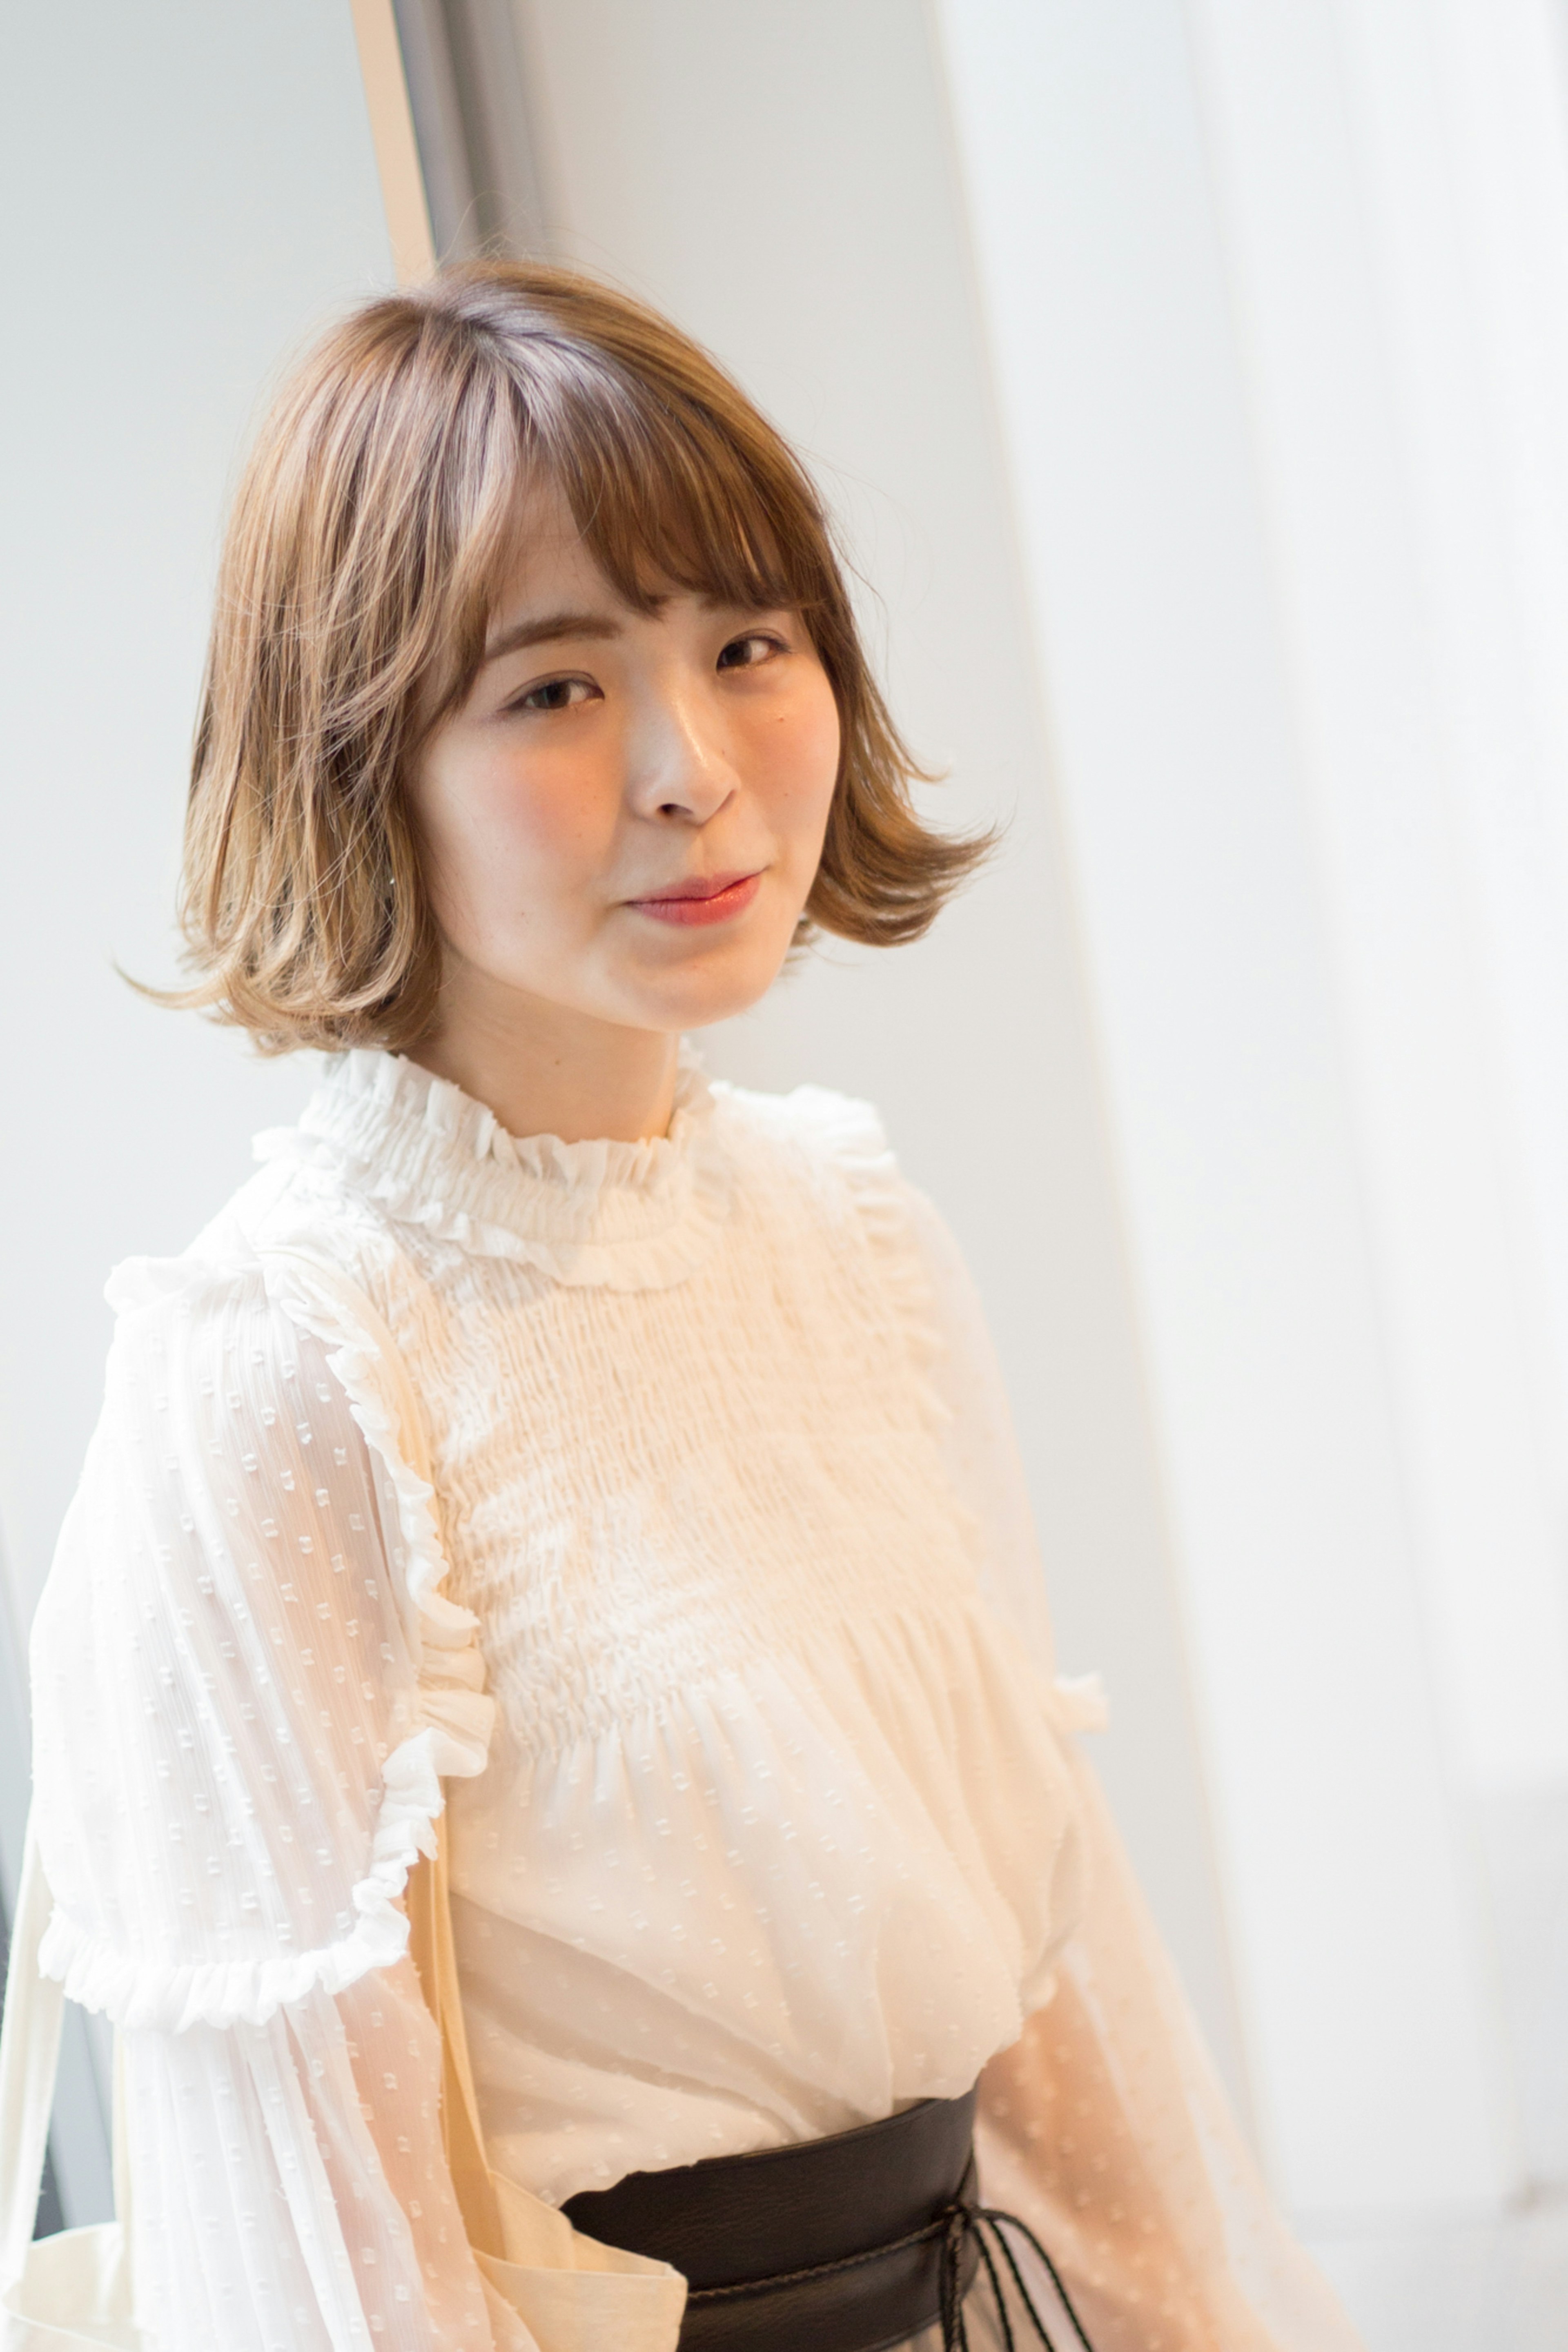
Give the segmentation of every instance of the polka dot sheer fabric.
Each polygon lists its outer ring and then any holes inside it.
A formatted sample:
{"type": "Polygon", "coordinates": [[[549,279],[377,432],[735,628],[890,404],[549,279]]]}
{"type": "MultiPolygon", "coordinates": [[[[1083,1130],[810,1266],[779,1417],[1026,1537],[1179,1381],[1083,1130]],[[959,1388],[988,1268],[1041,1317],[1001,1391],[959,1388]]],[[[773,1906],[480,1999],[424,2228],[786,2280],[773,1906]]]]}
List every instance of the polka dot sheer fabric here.
{"type": "Polygon", "coordinates": [[[811,1089],[780,1101],[709,1087],[689,1064],[669,1138],[640,1146],[515,1140],[466,1097],[395,1056],[356,1053],[338,1062],[296,1131],[265,1139],[265,1167],[183,1259],[121,1269],[106,1403],[34,1632],[37,1823],[55,1906],[44,1966],[125,2035],[138,2309],[160,2352],[313,2352],[361,2346],[597,2352],[590,2301],[541,2336],[468,2247],[440,2149],[440,2046],[405,1951],[405,1880],[445,1802],[464,2011],[491,2168],[552,2204],[628,2172],[826,2134],[983,2080],[984,2185],[1040,2231],[1081,2294],[1099,2351],[1330,2352],[1352,2339],[1251,2177],[1076,1742],[1098,1702],[1058,1679],[1005,1403],[968,1281],[935,1214],[899,1177],[868,1111],[811,1089]],[[407,1374],[427,1422],[433,1487],[400,1444],[395,1381],[407,1374]],[[367,1312],[310,1278],[301,1253],[350,1276],[367,1312]]]}

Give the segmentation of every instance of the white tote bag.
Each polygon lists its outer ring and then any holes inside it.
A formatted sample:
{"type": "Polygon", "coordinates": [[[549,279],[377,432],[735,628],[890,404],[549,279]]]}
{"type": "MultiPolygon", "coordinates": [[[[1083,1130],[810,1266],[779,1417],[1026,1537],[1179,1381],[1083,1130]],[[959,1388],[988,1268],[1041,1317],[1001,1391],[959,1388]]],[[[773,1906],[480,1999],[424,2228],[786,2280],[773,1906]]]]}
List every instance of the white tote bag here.
{"type": "Polygon", "coordinates": [[[142,2352],[142,2340],[132,2325],[119,2085],[116,2082],[115,2183],[119,2220],[110,2223],[71,2230],[35,2242],[33,2232],[46,2156],[64,2011],[63,1989],[39,1974],[38,1950],[53,1906],[30,1825],[10,1953],[0,2057],[0,2352],[79,2352],[79,2347],[114,2347],[116,2352],[142,2352]]]}

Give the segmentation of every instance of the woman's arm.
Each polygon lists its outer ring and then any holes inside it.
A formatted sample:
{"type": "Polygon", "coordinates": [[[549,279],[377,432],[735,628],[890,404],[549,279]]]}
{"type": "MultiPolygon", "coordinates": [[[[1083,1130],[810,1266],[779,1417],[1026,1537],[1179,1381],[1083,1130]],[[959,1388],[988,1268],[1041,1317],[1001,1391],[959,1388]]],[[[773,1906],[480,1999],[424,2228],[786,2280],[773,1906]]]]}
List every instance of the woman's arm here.
{"type": "Polygon", "coordinates": [[[125,2032],[138,2306],[158,2352],[427,2351],[526,2339],[495,2336],[445,2168],[438,2122],[439,2042],[404,1950],[401,1886],[454,1760],[441,1730],[422,1726],[416,1626],[400,1573],[405,1547],[395,1499],[320,1339],[298,1326],[255,1271],[186,1280],[123,1315],[111,1355],[106,1404],[35,1628],[37,1801],[44,1862],[58,1903],[44,1964],[125,2032]]]}
{"type": "MultiPolygon", "coordinates": [[[[1084,1911],[1058,1957],[1052,1997],[1027,2018],[1021,2040],[984,2071],[977,2137],[984,2196],[1028,2222],[1066,2274],[1098,2352],[1354,2352],[1357,2339],[1328,2290],[1280,2221],[1241,2141],[1170,1962],[1142,1902],[1095,1776],[1071,1742],[1084,1832],[1088,1893],[1084,1911]]],[[[1048,1676],[1055,1671],[1046,1589],[1006,1398],[976,1294],[955,1244],[929,1203],[913,1192],[907,1197],[941,1347],[931,1375],[947,1411],[945,1439],[952,1477],[980,1528],[982,1586],[1048,1676]]]]}
{"type": "Polygon", "coordinates": [[[195,2026],[180,2035],[144,2031],[126,2036],[126,2076],[132,2167],[133,2258],[139,2320],[160,2352],[242,2352],[370,2345],[405,2347],[492,2346],[486,2307],[447,2177],[438,2123],[439,2043],[409,1962],[372,1973],[335,1998],[317,1990],[258,2025],[195,2026]]]}
{"type": "Polygon", "coordinates": [[[977,2141],[984,2196],[1027,2221],[1068,2277],[1097,2352],[1350,2352],[1358,2341],[1330,2292],[1283,2224],[1237,2130],[1169,1961],[1143,1906],[1093,1775],[1079,1766],[1089,1853],[1088,1909],[1065,1950],[1051,2000],[1027,2019],[1019,2042],[990,2062],[982,2075],[977,2141]]]}

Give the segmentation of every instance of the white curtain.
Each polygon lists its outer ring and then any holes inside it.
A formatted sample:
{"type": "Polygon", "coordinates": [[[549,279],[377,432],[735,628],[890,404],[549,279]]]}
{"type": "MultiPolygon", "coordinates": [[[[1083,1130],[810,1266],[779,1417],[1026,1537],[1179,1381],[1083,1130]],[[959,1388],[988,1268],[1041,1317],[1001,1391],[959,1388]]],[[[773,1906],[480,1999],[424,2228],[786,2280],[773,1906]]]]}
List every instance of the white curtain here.
{"type": "Polygon", "coordinates": [[[1298,2211],[1338,2218],[1500,2207],[1525,2185],[1568,2179],[1568,72],[1553,0],[943,0],[938,12],[1097,1012],[1263,2146],[1276,2182],[1298,2211]]]}
{"type": "Polygon", "coordinates": [[[1192,0],[1191,16],[1311,804],[1317,822],[1390,1359],[1456,1808],[1480,1830],[1502,1986],[1516,2179],[1568,2181],[1568,73],[1562,14],[1545,0],[1192,0]]]}

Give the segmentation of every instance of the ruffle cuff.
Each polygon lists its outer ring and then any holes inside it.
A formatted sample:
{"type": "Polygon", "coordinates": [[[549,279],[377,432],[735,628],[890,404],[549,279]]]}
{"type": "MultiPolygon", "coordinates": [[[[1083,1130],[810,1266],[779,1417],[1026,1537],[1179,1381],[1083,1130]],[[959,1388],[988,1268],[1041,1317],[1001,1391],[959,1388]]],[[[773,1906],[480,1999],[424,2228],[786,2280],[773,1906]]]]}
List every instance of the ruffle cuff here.
{"type": "Polygon", "coordinates": [[[240,1958],[173,1963],[132,1952],[83,1927],[57,1905],[39,1950],[41,1973],[61,1982],[68,1997],[124,2029],[179,2032],[199,2023],[226,2029],[242,2021],[258,2026],[318,1988],[335,1995],[374,1969],[395,1966],[408,1946],[408,1921],[399,1904],[416,1855],[435,1853],[434,1824],[443,1807],[442,1775],[463,1777],[483,1768],[484,1746],[478,1723],[453,1708],[451,1725],[428,1723],[393,1751],[383,1767],[383,1791],[365,1876],[352,1890],[356,1923],[348,1936],[313,1950],[240,1958]]]}

